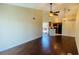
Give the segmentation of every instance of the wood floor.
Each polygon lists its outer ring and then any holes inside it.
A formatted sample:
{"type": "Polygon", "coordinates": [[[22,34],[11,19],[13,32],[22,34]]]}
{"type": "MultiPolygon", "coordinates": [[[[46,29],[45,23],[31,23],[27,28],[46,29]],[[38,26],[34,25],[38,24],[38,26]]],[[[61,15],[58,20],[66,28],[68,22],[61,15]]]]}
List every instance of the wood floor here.
{"type": "Polygon", "coordinates": [[[0,53],[0,55],[67,55],[68,53],[72,53],[73,55],[77,55],[78,53],[75,41],[75,38],[73,37],[59,36],[55,36],[51,37],[47,35],[43,34],[42,38],[41,38],[34,40],[33,40],[29,42],[18,46],[8,50],[0,53]]]}

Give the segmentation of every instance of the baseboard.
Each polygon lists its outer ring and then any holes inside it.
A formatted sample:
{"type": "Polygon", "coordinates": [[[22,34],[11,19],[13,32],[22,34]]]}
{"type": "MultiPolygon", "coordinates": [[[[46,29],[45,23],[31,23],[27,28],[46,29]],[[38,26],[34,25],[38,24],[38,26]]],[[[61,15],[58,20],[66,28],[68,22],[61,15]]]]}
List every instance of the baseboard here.
{"type": "Polygon", "coordinates": [[[62,34],[62,36],[74,37],[76,36],[74,35],[68,35],[62,34]]]}
{"type": "Polygon", "coordinates": [[[33,40],[39,39],[43,36],[40,36],[34,39],[32,39],[22,43],[12,47],[5,49],[7,50],[0,51],[0,53],[7,51],[11,49],[16,48],[21,45],[25,44],[33,40]]]}

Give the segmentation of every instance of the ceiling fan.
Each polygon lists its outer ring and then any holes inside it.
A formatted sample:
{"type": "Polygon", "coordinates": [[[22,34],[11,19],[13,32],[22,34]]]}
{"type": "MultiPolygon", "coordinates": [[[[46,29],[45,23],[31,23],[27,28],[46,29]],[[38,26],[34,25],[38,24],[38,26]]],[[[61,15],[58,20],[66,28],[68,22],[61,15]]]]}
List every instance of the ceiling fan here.
{"type": "Polygon", "coordinates": [[[52,3],[50,3],[50,16],[54,15],[57,16],[59,15],[57,14],[61,11],[57,11],[53,12],[52,9],[52,3]]]}

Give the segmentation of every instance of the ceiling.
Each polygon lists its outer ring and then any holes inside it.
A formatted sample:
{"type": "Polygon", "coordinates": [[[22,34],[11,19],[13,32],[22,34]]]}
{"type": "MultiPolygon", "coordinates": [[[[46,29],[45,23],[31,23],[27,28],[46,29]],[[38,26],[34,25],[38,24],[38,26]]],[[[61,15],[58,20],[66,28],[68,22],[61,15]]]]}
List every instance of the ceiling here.
{"type": "MultiPolygon", "coordinates": [[[[32,8],[36,9],[45,10],[47,11],[51,9],[48,8],[50,8],[50,4],[48,3],[9,3],[7,4],[19,6],[21,7],[32,8]]],[[[70,7],[77,6],[79,6],[79,4],[77,3],[53,3],[53,7],[52,5],[53,10],[57,10],[70,7]]]]}
{"type": "MultiPolygon", "coordinates": [[[[53,3],[52,7],[52,11],[60,11],[59,16],[61,17],[74,17],[72,18],[76,17],[74,15],[76,14],[77,10],[78,6],[79,8],[79,3],[53,3]],[[63,16],[63,15],[64,15],[65,16],[63,16]]],[[[49,11],[50,9],[50,4],[48,3],[10,3],[8,4],[13,5],[27,8],[40,9],[38,10],[49,11]]]]}

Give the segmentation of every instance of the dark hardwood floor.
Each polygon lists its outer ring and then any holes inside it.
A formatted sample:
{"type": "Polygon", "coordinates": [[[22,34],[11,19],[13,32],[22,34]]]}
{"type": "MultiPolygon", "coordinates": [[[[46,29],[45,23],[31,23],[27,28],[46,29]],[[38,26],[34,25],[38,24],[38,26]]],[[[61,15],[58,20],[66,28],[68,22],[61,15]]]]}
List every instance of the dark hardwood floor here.
{"type": "Polygon", "coordinates": [[[43,34],[42,38],[38,38],[40,39],[33,40],[29,42],[18,46],[10,49],[6,51],[2,52],[0,52],[0,55],[67,55],[68,53],[72,53],[72,55],[77,55],[78,53],[75,41],[75,38],[73,37],[59,36],[55,36],[51,37],[47,35],[43,34]]]}

